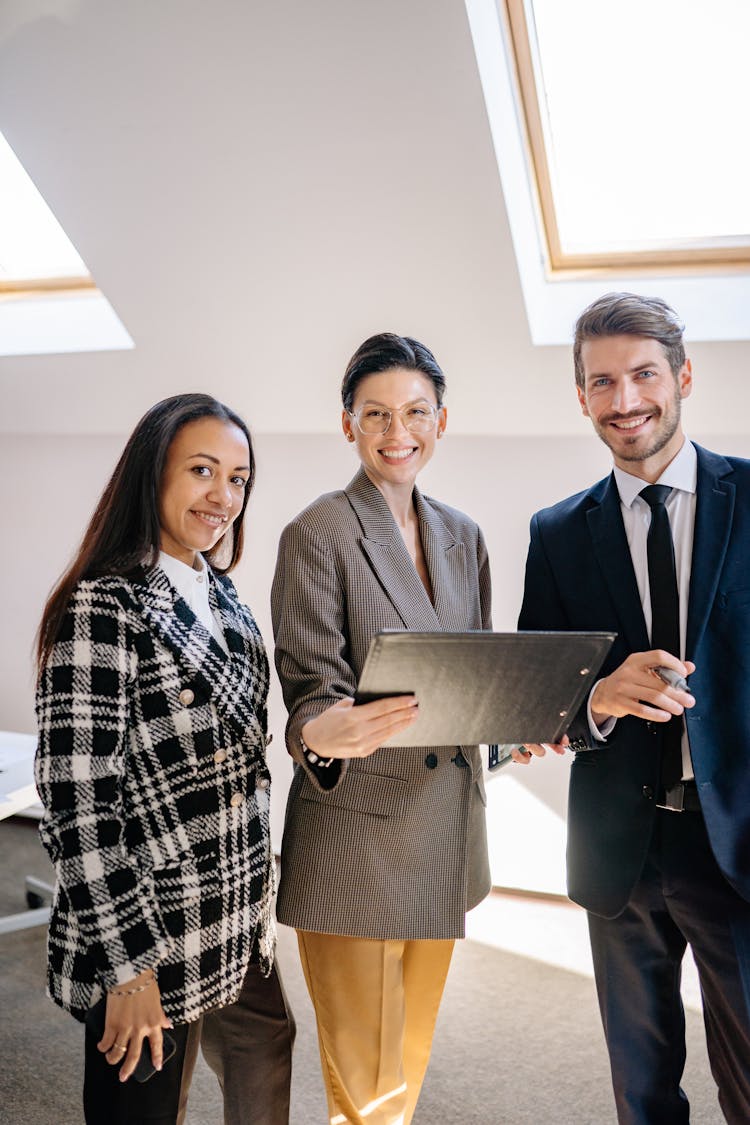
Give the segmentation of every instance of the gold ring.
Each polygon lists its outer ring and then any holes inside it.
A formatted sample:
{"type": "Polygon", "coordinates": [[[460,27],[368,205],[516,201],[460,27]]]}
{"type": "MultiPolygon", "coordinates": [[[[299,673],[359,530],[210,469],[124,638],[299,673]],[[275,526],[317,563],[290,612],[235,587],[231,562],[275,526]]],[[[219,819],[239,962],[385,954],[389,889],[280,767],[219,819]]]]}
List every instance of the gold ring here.
{"type": "Polygon", "coordinates": [[[127,1051],[127,1046],[123,1046],[117,1043],[113,1043],[113,1047],[118,1049],[119,1050],[124,1052],[127,1051]]]}

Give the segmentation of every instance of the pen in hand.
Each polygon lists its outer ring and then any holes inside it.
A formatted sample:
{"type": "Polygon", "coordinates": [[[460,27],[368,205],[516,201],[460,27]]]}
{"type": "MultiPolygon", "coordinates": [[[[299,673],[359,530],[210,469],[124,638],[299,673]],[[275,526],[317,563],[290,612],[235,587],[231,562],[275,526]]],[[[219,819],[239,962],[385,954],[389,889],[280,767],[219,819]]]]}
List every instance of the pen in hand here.
{"type": "Polygon", "coordinates": [[[691,690],[685,678],[669,667],[659,666],[652,669],[663,682],[677,690],[684,691],[692,695],[691,690]]]}

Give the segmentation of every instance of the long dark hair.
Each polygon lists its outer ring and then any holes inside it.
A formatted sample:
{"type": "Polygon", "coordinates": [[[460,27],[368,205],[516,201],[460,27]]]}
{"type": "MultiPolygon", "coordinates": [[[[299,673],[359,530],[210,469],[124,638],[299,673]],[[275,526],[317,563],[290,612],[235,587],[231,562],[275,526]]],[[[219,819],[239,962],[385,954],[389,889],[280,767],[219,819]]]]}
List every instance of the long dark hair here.
{"type": "Polygon", "coordinates": [[[131,575],[141,567],[155,565],[159,553],[161,534],[159,515],[160,490],[167,454],[177,432],[188,423],[210,416],[237,426],[248,440],[249,474],[240,513],[228,531],[204,556],[218,574],[228,573],[240,561],[244,540],[243,518],[255,475],[255,463],[251,439],[246,423],[224,404],[206,394],[193,393],[173,396],[156,403],[139,421],[129,439],[92,516],[74,560],[56,584],[46,603],[37,635],[37,663],[39,674],[43,671],[60,630],[73,591],[79,580],[106,575],[131,575]]]}

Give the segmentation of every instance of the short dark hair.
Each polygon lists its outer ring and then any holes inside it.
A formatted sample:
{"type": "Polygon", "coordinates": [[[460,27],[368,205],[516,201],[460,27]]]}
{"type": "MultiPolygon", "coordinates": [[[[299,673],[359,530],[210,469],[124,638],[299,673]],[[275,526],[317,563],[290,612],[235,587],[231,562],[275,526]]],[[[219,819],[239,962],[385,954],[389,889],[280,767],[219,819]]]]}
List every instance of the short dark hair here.
{"type": "Polygon", "coordinates": [[[611,292],[600,297],[585,309],[576,322],[574,340],[574,364],[576,384],[583,389],[585,383],[581,354],[583,342],[594,338],[618,335],[630,335],[655,339],[662,345],[673,374],[676,378],[685,362],[685,352],[683,340],[684,326],[675,311],[664,301],[659,298],[642,296],[625,292],[611,292]]]}
{"type": "Polygon", "coordinates": [[[361,381],[368,376],[394,368],[400,368],[419,371],[430,379],[434,387],[438,406],[441,406],[446,387],[445,377],[432,352],[416,339],[385,332],[370,337],[361,344],[349,361],[342,382],[341,393],[344,410],[351,411],[357,388],[361,381]]]}
{"type": "Polygon", "coordinates": [[[210,395],[191,393],[169,397],[152,406],[136,425],[104,490],[84,535],[76,557],[55,586],[46,604],[38,632],[37,661],[41,673],[59,633],[73,590],[80,580],[107,575],[130,575],[143,565],[155,565],[159,555],[161,536],[159,513],[161,484],[168,452],[177,432],[190,423],[210,416],[237,426],[248,440],[249,473],[239,515],[214,548],[203,554],[218,574],[226,574],[240,561],[244,542],[243,519],[255,475],[255,463],[251,438],[247,425],[236,413],[210,395]],[[219,558],[227,553],[229,558],[220,565],[219,558]]]}

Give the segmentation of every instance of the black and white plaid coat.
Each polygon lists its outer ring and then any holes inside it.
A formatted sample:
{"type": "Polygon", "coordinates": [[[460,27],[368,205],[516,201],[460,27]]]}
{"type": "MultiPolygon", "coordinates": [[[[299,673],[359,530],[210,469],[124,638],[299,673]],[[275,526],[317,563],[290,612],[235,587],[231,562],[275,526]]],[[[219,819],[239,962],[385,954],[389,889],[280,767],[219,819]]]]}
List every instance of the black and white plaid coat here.
{"type": "Polygon", "coordinates": [[[51,998],[80,1019],[101,994],[155,965],[165,1012],[177,1023],[192,1021],[206,1010],[232,1002],[240,990],[256,936],[263,967],[268,971],[273,961],[274,929],[271,907],[274,883],[268,812],[269,776],[265,760],[268,663],[262,640],[250,611],[239,603],[231,580],[210,575],[210,601],[221,622],[229,653],[223,652],[157,566],[132,580],[110,576],[81,582],[75,590],[61,632],[37,690],[38,746],[35,777],[45,811],[40,830],[44,844],[57,868],[57,885],[49,931],[48,987],[51,998]]]}

